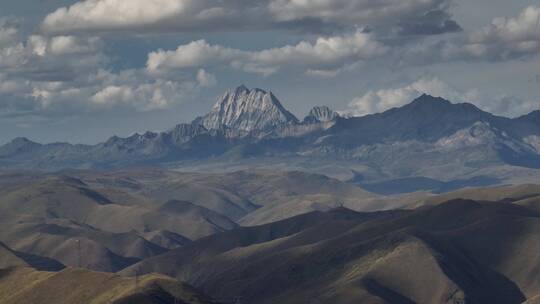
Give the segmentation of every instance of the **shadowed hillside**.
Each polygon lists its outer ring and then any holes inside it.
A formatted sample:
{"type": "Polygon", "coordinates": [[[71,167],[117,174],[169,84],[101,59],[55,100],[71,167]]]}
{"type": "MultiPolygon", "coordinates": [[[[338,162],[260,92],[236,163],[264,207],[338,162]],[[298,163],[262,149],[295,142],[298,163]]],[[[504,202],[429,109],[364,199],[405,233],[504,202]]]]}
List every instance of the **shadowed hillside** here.
{"type": "MultiPolygon", "coordinates": [[[[160,166],[171,169],[180,168],[185,171],[222,170],[229,172],[245,168],[300,170],[348,177],[376,193],[393,194],[425,190],[436,192],[446,192],[470,186],[485,186],[519,182],[532,182],[539,178],[537,170],[540,166],[540,122],[537,111],[521,117],[509,118],[488,113],[469,103],[454,103],[439,97],[423,95],[403,106],[378,113],[357,117],[342,117],[327,107],[315,107],[303,121],[286,110],[272,92],[240,86],[223,94],[209,113],[188,123],[179,124],[164,132],[147,132],[123,138],[116,136],[96,145],[74,145],[66,143],[38,144],[26,138],[17,138],[0,147],[0,168],[57,170],[69,168],[124,169],[139,166],[160,166]]],[[[240,214],[245,207],[233,211],[228,217],[240,214]]]]}
{"type": "Polygon", "coordinates": [[[0,172],[0,224],[4,227],[0,231],[0,241],[21,254],[49,259],[56,264],[71,267],[83,267],[94,270],[115,272],[149,257],[187,245],[194,240],[218,233],[237,228],[244,218],[251,214],[253,222],[258,216],[258,209],[264,215],[270,210],[271,216],[264,219],[289,217],[315,210],[327,210],[337,207],[340,201],[361,206],[363,198],[376,197],[356,186],[320,175],[297,172],[277,172],[263,171],[237,172],[230,174],[210,174],[184,173],[154,169],[112,172],[80,171],[73,170],[54,173],[22,172],[0,172]],[[288,207],[292,204],[297,204],[293,210],[288,207]]]}
{"type": "MultiPolygon", "coordinates": [[[[470,188],[439,195],[422,192],[399,196],[376,196],[356,186],[320,175],[298,172],[242,171],[225,174],[182,173],[153,169],[114,172],[66,171],[55,173],[0,173],[0,243],[0,264],[1,268],[30,267],[45,271],[58,271],[67,266],[64,275],[79,266],[93,270],[115,272],[132,276],[145,273],[162,273],[184,281],[223,302],[272,303],[308,303],[315,298],[321,303],[450,303],[464,300],[468,303],[521,303],[527,300],[534,301],[539,293],[538,264],[540,189],[537,185],[502,186],[487,188],[470,188]]],[[[117,301],[134,301],[154,296],[170,300],[169,289],[151,287],[149,294],[129,293],[117,301]]],[[[35,273],[27,275],[48,278],[57,277],[52,273],[35,273]]],[[[37,284],[27,292],[48,293],[37,284]]],[[[11,284],[16,276],[0,284],[11,284]]]]}
{"type": "Polygon", "coordinates": [[[144,304],[174,304],[178,303],[189,304],[206,304],[217,303],[188,286],[165,276],[153,274],[134,278],[125,278],[112,274],[94,272],[78,269],[66,269],[58,273],[44,272],[39,272],[29,268],[20,267],[0,271],[0,303],[11,304],[37,304],[41,303],[70,304],[76,303],[117,304],[139,303],[144,304]]]}
{"type": "Polygon", "coordinates": [[[146,260],[127,269],[122,273],[145,272],[162,272],[186,281],[218,298],[229,299],[241,296],[247,303],[307,303],[312,299],[318,299],[319,303],[455,303],[462,301],[469,303],[521,303],[540,294],[540,279],[538,275],[538,259],[540,223],[540,213],[525,207],[505,202],[481,202],[469,200],[453,200],[436,206],[407,211],[390,211],[374,213],[358,213],[345,209],[339,209],[326,213],[312,213],[266,225],[236,230],[200,240],[183,248],[146,260]]]}

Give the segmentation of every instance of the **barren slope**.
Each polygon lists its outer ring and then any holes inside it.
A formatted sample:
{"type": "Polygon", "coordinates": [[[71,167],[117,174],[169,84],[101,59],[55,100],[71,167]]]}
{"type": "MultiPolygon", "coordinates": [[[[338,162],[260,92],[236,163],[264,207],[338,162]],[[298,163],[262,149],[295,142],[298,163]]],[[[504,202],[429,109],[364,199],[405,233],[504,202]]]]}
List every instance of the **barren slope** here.
{"type": "Polygon", "coordinates": [[[325,213],[313,213],[266,225],[237,230],[200,240],[186,247],[146,260],[127,269],[123,273],[159,271],[178,277],[214,296],[226,300],[240,296],[249,303],[306,303],[315,298],[321,303],[452,303],[463,299],[468,303],[520,303],[540,293],[540,259],[536,253],[540,251],[540,219],[537,212],[511,203],[481,202],[466,200],[455,200],[432,207],[425,207],[410,211],[393,211],[363,214],[341,209],[325,213]]]}

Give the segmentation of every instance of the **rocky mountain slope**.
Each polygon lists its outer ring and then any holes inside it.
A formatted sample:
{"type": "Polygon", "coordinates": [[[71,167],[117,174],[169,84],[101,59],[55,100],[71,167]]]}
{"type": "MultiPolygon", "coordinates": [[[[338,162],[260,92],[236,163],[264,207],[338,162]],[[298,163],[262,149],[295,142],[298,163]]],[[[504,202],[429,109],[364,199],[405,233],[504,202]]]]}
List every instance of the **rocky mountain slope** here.
{"type": "Polygon", "coordinates": [[[259,89],[250,90],[243,86],[223,94],[210,113],[187,124],[180,124],[166,132],[138,134],[125,138],[114,137],[98,145],[73,145],[62,143],[42,145],[23,138],[16,139],[0,148],[0,168],[54,169],[69,168],[117,168],[146,165],[192,168],[206,164],[219,167],[247,164],[251,166],[280,163],[287,167],[327,173],[326,167],[341,168],[341,175],[354,175],[365,184],[414,177],[433,179],[444,183],[459,179],[490,177],[500,182],[514,182],[508,171],[515,172],[518,178],[525,178],[540,167],[540,121],[538,111],[513,119],[496,116],[481,110],[471,104],[454,104],[441,98],[424,95],[407,105],[380,113],[361,117],[341,117],[327,107],[315,107],[302,122],[285,109],[273,94],[259,89]]]}
{"type": "Polygon", "coordinates": [[[331,122],[337,120],[340,116],[338,113],[332,110],[326,106],[317,106],[312,109],[304,119],[303,122],[306,123],[312,123],[331,122]]]}
{"type": "Polygon", "coordinates": [[[220,97],[210,113],[196,120],[194,124],[199,124],[209,130],[216,129],[218,130],[224,127],[235,130],[248,132],[255,131],[264,131],[271,130],[284,125],[298,123],[298,119],[284,108],[276,97],[272,93],[257,89],[250,90],[243,85],[233,90],[229,91],[220,97]]]}

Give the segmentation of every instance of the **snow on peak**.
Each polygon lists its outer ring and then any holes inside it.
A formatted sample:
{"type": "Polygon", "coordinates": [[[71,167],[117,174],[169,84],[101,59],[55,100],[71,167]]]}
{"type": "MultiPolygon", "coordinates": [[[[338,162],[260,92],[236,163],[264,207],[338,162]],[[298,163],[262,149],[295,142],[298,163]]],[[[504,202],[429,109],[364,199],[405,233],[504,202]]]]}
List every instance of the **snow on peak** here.
{"type": "Polygon", "coordinates": [[[304,122],[308,123],[327,122],[333,121],[339,117],[339,114],[328,107],[326,106],[317,106],[312,109],[309,113],[304,120],[304,122]]]}
{"type": "Polygon", "coordinates": [[[242,131],[267,130],[282,125],[299,122],[297,118],[283,107],[277,98],[270,92],[265,91],[261,89],[249,89],[243,85],[228,91],[220,97],[210,113],[201,118],[200,122],[206,129],[218,129],[226,127],[242,131]]]}

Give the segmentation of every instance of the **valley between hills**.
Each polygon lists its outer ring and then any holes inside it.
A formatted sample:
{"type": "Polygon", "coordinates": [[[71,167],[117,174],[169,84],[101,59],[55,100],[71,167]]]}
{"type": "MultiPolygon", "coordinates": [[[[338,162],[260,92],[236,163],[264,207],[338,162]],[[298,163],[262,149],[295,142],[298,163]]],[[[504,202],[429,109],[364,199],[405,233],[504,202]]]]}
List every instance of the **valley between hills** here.
{"type": "Polygon", "coordinates": [[[540,304],[540,0],[0,0],[0,304],[540,304]]]}
{"type": "Polygon", "coordinates": [[[209,114],[159,133],[149,132],[124,138],[115,136],[97,145],[74,145],[66,143],[39,144],[22,137],[0,147],[0,303],[170,303],[203,304],[390,303],[468,303],[540,304],[540,161],[539,151],[540,125],[538,111],[513,119],[489,114],[470,104],[458,104],[425,94],[405,106],[362,117],[345,117],[327,107],[315,107],[302,121],[286,110],[272,92],[242,86],[224,93],[209,114]]]}
{"type": "Polygon", "coordinates": [[[312,173],[268,171],[243,171],[221,174],[185,173],[155,169],[136,169],[121,171],[68,170],[54,173],[32,172],[3,172],[0,176],[0,270],[0,303],[156,303],[301,303],[535,303],[540,293],[539,263],[540,225],[540,185],[528,185],[469,188],[442,194],[422,192],[388,196],[371,193],[355,185],[312,173]]]}

